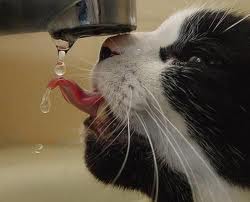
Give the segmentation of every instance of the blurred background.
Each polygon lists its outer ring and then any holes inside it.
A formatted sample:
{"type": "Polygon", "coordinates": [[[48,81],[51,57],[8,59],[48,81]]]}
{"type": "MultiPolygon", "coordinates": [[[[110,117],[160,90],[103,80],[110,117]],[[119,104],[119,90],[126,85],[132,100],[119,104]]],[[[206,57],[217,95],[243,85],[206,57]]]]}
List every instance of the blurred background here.
{"type": "MultiPolygon", "coordinates": [[[[96,182],[88,173],[83,165],[82,154],[83,149],[80,139],[80,132],[85,115],[81,112],[66,103],[57,90],[53,91],[51,96],[52,106],[50,113],[46,114],[41,113],[39,105],[46,86],[53,75],[53,70],[57,58],[55,46],[48,33],[34,33],[28,34],[0,36],[0,59],[1,77],[0,81],[1,103],[0,109],[1,113],[0,120],[0,202],[31,201],[72,201],[76,202],[84,201],[88,202],[109,201],[134,201],[143,200],[143,196],[133,193],[128,194],[111,188],[106,188],[101,184],[96,182]]],[[[65,77],[75,79],[82,87],[89,88],[89,71],[96,61],[98,57],[100,47],[105,37],[92,37],[78,40],[66,57],[67,73],[65,77]]],[[[175,0],[137,0],[138,16],[138,31],[150,31],[156,28],[170,15],[181,8],[188,7],[195,3],[201,3],[207,1],[175,0]]],[[[250,11],[250,0],[230,0],[216,1],[208,1],[208,6],[215,3],[220,6],[226,5],[250,11]]]]}

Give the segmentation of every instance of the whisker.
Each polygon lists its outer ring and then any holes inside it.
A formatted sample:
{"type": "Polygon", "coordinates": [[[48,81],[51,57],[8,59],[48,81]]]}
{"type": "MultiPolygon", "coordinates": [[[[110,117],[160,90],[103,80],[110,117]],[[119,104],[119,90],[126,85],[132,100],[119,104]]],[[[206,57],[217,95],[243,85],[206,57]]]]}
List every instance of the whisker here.
{"type": "MultiPolygon", "coordinates": [[[[163,123],[159,118],[152,110],[150,107],[151,112],[150,114],[150,112],[146,109],[147,112],[160,129],[167,139],[168,143],[170,143],[170,145],[174,151],[182,166],[184,171],[187,176],[189,183],[190,181],[190,185],[192,188],[192,183],[191,178],[188,171],[187,170],[185,165],[183,161],[183,158],[186,163],[191,173],[196,185],[198,189],[199,190],[199,188],[198,183],[191,167],[189,163],[185,158],[184,154],[181,148],[170,131],[163,123]],[[175,149],[175,147],[172,142],[167,135],[163,129],[159,124],[155,118],[153,117],[156,117],[164,128],[166,129],[170,136],[173,140],[179,151],[179,152],[175,149]],[[152,113],[156,116],[153,116],[151,113],[152,113]],[[180,156],[181,153],[182,157],[180,156]],[[180,154],[178,153],[180,152],[180,154]]],[[[199,192],[199,196],[200,194],[201,201],[204,201],[202,197],[202,195],[200,191],[199,192]]]]}
{"type": "Polygon", "coordinates": [[[228,29],[226,29],[222,32],[224,33],[230,30],[239,24],[246,19],[250,17],[250,14],[247,15],[240,20],[235,23],[227,28],[228,29]]]}
{"type": "Polygon", "coordinates": [[[91,71],[91,69],[92,69],[94,65],[93,66],[85,65],[78,64],[72,63],[71,62],[68,66],[69,68],[74,69],[80,70],[83,71],[91,71]]]}
{"type": "Polygon", "coordinates": [[[130,88],[130,101],[128,110],[127,115],[127,122],[128,134],[127,132],[128,136],[127,135],[128,142],[127,149],[126,153],[125,158],[121,167],[117,175],[114,179],[112,183],[112,184],[116,184],[115,183],[120,176],[125,167],[125,165],[126,165],[129,154],[130,146],[131,142],[130,131],[130,119],[129,121],[130,112],[132,103],[132,99],[133,93],[132,95],[132,91],[130,88]]]}
{"type": "Polygon", "coordinates": [[[104,128],[104,129],[103,131],[101,127],[101,131],[102,130],[101,134],[99,134],[99,136],[96,141],[97,142],[98,142],[105,132],[106,130],[107,132],[107,129],[119,118],[115,117],[114,119],[110,121],[108,125],[104,128]]]}
{"type": "MultiPolygon", "coordinates": [[[[101,157],[101,155],[106,154],[103,152],[107,151],[108,148],[112,146],[112,145],[121,135],[124,130],[125,130],[126,126],[123,127],[123,128],[114,139],[110,144],[107,144],[109,145],[105,147],[98,155],[93,157],[92,159],[91,157],[91,161],[93,162],[91,166],[92,166],[96,163],[94,162],[97,162],[99,157],[101,157]]],[[[122,123],[120,123],[120,125],[119,123],[115,129],[111,134],[111,137],[122,125],[122,123]]]]}
{"type": "Polygon", "coordinates": [[[85,59],[81,58],[80,57],[80,61],[81,61],[90,66],[92,66],[96,63],[95,62],[91,62],[85,59]]]}
{"type": "MultiPolygon", "coordinates": [[[[88,130],[89,130],[91,126],[95,123],[96,120],[97,122],[98,117],[99,119],[101,115],[109,106],[108,105],[102,109],[99,114],[100,115],[97,115],[93,121],[91,123],[87,129],[88,130]]],[[[111,112],[110,111],[110,113],[111,113],[111,112]]],[[[109,114],[108,113],[108,115],[109,115],[109,114]]]]}
{"type": "MultiPolygon", "coordinates": [[[[74,68],[79,71],[93,73],[93,68],[91,67],[83,67],[71,65],[68,67],[72,69],[74,68]]],[[[112,73],[112,71],[103,71],[97,70],[99,71],[94,73],[112,73]]]]}
{"type": "Polygon", "coordinates": [[[85,75],[87,76],[81,76],[77,74],[68,74],[67,77],[69,78],[80,79],[89,80],[94,79],[92,80],[96,79],[98,79],[90,76],[85,75]]]}
{"type": "MultiPolygon", "coordinates": [[[[208,29],[209,31],[211,29],[215,22],[219,14],[219,13],[218,11],[215,15],[215,16],[213,20],[208,29]]],[[[216,11],[212,12],[212,14],[216,13],[214,12],[216,11]]]]}
{"type": "Polygon", "coordinates": [[[218,22],[216,26],[214,28],[212,32],[216,32],[215,31],[219,26],[226,18],[229,14],[231,10],[231,8],[226,11],[225,12],[221,18],[218,22]]]}
{"type": "MultiPolygon", "coordinates": [[[[109,147],[113,145],[113,144],[121,135],[125,129],[126,128],[126,124],[123,128],[118,134],[107,146],[108,147],[105,147],[101,153],[100,154],[100,155],[106,151],[109,147]]],[[[117,127],[114,131],[115,133],[117,129],[121,127],[122,124],[118,125],[117,127]]]]}
{"type": "MultiPolygon", "coordinates": [[[[226,195],[228,199],[228,201],[232,201],[229,195],[226,190],[225,190],[223,186],[218,179],[215,173],[214,172],[207,163],[196,150],[194,147],[185,137],[173,123],[163,114],[161,112],[158,108],[159,106],[161,110],[162,110],[160,106],[160,105],[157,107],[153,106],[163,117],[170,125],[180,136],[184,141],[190,148],[198,158],[203,164],[212,176],[213,176],[217,183],[224,192],[226,195]]],[[[155,102],[159,104],[155,97],[153,95],[153,99],[155,100],[155,102]]],[[[150,92],[149,90],[149,94],[154,95],[150,92]]],[[[144,88],[147,90],[145,87],[144,88]]]]}
{"type": "MultiPolygon", "coordinates": [[[[114,130],[108,135],[112,136],[122,125],[122,124],[120,121],[117,125],[118,126],[114,129],[116,130],[114,130]]],[[[93,157],[91,160],[92,161],[93,161],[92,165],[90,166],[93,166],[93,163],[94,165],[97,160],[98,162],[98,157],[102,156],[99,154],[98,155],[93,157]]],[[[101,144],[102,142],[105,146],[105,141],[100,141],[101,144]]],[[[97,139],[95,144],[99,143],[98,142],[98,141],[97,139]]],[[[99,153],[104,153],[102,151],[99,153]]],[[[97,138],[100,139],[100,138],[101,137],[97,138]]],[[[109,138],[108,136],[107,140],[109,138]]],[[[114,120],[113,118],[112,120],[114,120]]]]}
{"type": "Polygon", "coordinates": [[[141,122],[142,126],[144,129],[148,139],[152,152],[154,164],[155,176],[155,180],[154,180],[156,184],[155,191],[155,193],[154,202],[157,202],[158,201],[159,187],[159,175],[157,161],[156,155],[154,149],[154,147],[152,141],[150,137],[150,133],[149,135],[148,130],[144,121],[138,114],[136,111],[135,113],[139,121],[141,122]]]}

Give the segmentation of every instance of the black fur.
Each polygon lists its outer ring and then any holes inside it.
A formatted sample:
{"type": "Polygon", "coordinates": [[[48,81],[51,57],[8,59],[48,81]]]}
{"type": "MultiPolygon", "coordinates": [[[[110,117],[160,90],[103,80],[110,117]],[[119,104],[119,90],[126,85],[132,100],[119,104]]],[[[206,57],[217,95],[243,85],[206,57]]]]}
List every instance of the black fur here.
{"type": "Polygon", "coordinates": [[[189,126],[189,131],[193,138],[203,149],[218,173],[226,180],[236,185],[250,188],[250,146],[249,142],[250,126],[250,92],[249,88],[250,62],[250,23],[249,19],[243,21],[228,31],[224,32],[228,27],[242,19],[242,16],[238,16],[222,12],[216,13],[206,12],[201,12],[188,19],[184,23],[180,37],[178,41],[170,47],[162,48],[160,55],[162,60],[165,61],[167,57],[175,57],[177,61],[175,65],[171,68],[166,70],[162,75],[165,92],[175,110],[182,114],[189,126]],[[192,56],[197,56],[203,60],[199,63],[188,62],[192,56]],[[227,15],[221,24],[215,30],[215,27],[223,15],[227,15]],[[190,32],[190,28],[194,31],[190,38],[186,38],[190,32]],[[214,21],[216,14],[218,18],[214,21]]]}

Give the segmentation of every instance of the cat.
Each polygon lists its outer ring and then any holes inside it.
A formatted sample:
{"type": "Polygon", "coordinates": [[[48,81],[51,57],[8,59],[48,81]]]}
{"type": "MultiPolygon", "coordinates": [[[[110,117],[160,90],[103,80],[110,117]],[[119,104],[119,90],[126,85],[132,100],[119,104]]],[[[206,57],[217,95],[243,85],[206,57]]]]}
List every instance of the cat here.
{"type": "Polygon", "coordinates": [[[124,189],[135,190],[145,194],[156,202],[250,202],[250,82],[250,18],[226,10],[200,9],[190,8],[176,13],[169,18],[155,31],[127,34],[110,37],[103,44],[100,54],[100,60],[93,70],[93,87],[95,91],[101,93],[105,100],[97,117],[89,117],[84,123],[86,128],[85,141],[85,159],[88,169],[98,180],[124,189]]]}

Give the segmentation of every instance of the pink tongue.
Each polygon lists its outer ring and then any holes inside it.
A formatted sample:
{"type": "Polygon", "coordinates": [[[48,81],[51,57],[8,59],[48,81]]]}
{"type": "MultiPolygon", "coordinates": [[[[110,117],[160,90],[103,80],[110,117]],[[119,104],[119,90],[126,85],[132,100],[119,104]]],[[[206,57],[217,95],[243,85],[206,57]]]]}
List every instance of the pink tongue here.
{"type": "Polygon", "coordinates": [[[103,98],[100,94],[96,93],[90,93],[83,90],[73,81],[64,79],[65,78],[57,78],[49,82],[48,87],[48,88],[53,89],[57,87],[59,87],[61,91],[61,92],[64,97],[66,101],[72,104],[79,109],[84,112],[87,113],[92,116],[96,116],[99,105],[103,102],[103,98]]]}

